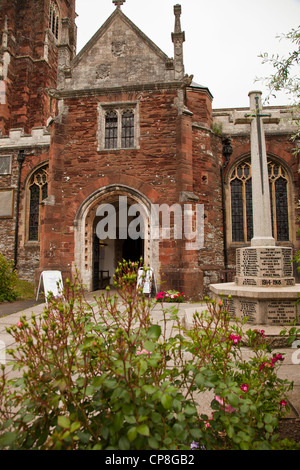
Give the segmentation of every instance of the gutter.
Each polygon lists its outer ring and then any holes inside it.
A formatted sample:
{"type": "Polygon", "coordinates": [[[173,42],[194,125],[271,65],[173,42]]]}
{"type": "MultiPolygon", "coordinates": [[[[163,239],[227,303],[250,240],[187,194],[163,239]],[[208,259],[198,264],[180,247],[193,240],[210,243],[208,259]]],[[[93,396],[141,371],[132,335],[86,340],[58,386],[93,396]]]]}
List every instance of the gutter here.
{"type": "Polygon", "coordinates": [[[19,150],[18,154],[17,159],[19,165],[18,170],[18,176],[17,191],[16,210],[15,231],[14,253],[14,268],[15,270],[17,266],[18,248],[18,242],[19,220],[19,216],[20,194],[20,190],[21,176],[22,166],[24,162],[25,158],[25,151],[23,150],[19,150]]]}
{"type": "Polygon", "coordinates": [[[232,154],[233,150],[231,145],[231,141],[230,137],[224,137],[222,141],[223,145],[222,153],[225,158],[225,162],[221,168],[221,175],[222,197],[222,202],[223,224],[223,231],[224,255],[225,277],[225,282],[227,282],[228,259],[227,240],[227,230],[226,215],[225,192],[224,170],[225,170],[229,163],[230,157],[232,154]]]}

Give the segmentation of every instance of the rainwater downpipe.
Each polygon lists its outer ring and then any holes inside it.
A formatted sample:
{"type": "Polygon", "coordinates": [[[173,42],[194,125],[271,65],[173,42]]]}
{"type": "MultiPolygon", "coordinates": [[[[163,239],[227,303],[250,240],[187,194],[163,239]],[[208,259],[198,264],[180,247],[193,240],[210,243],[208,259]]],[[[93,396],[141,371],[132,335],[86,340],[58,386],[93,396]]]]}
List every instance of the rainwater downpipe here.
{"type": "Polygon", "coordinates": [[[221,174],[222,196],[222,202],[223,224],[223,238],[224,248],[223,246],[224,254],[225,278],[225,282],[229,281],[227,277],[228,263],[228,259],[227,240],[227,230],[226,215],[225,192],[224,170],[225,170],[229,162],[230,157],[233,151],[231,144],[231,140],[229,137],[225,137],[222,142],[223,144],[223,148],[222,153],[225,158],[225,162],[221,168],[221,174]]]}
{"type": "Polygon", "coordinates": [[[18,164],[18,175],[17,190],[16,209],[15,230],[14,254],[14,268],[15,270],[17,266],[18,250],[18,242],[19,220],[19,214],[20,196],[21,176],[22,166],[24,162],[25,158],[25,151],[23,150],[19,150],[17,158],[18,164]]]}

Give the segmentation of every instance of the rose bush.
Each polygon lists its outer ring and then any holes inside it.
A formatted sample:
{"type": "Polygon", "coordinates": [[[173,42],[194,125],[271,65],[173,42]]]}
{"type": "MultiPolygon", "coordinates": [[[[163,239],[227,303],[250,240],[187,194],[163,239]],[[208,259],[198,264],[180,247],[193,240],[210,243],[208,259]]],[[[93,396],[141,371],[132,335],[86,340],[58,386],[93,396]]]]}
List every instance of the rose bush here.
{"type": "Polygon", "coordinates": [[[85,301],[80,283],[69,283],[63,299],[50,299],[41,317],[21,318],[20,324],[7,329],[16,342],[16,347],[9,352],[20,377],[9,379],[7,370],[3,367],[0,383],[0,449],[87,449],[112,450],[165,449],[172,450],[197,449],[278,449],[276,430],[280,418],[285,412],[286,393],[291,385],[277,377],[277,369],[283,358],[273,354],[261,333],[250,330],[244,333],[241,324],[232,321],[222,305],[208,303],[207,312],[195,314],[193,328],[184,330],[176,308],[162,309],[162,322],[157,324],[151,322],[152,301],[143,295],[136,282],[138,266],[124,263],[115,273],[116,296],[105,291],[92,305],[85,301]],[[199,407],[202,394],[213,393],[210,416],[204,414],[199,407]],[[169,321],[174,325],[175,333],[171,336],[166,333],[169,321]],[[242,354],[246,343],[251,355],[245,359],[242,354]]]}
{"type": "Polygon", "coordinates": [[[15,282],[17,277],[16,272],[14,268],[14,264],[12,260],[7,260],[4,255],[0,253],[0,302],[8,301],[11,302],[16,299],[17,295],[14,289],[15,282]]]}

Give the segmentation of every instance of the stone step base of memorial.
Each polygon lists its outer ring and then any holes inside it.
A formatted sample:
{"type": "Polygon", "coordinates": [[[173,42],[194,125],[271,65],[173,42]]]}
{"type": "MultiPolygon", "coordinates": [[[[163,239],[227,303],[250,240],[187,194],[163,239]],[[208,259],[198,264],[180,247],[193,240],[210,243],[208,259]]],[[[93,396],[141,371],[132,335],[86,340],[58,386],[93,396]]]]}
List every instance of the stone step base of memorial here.
{"type": "Polygon", "coordinates": [[[255,325],[284,325],[296,321],[299,325],[300,317],[300,302],[296,303],[300,298],[300,284],[287,287],[274,287],[240,286],[235,283],[223,283],[221,284],[214,284],[210,285],[212,297],[218,301],[222,300],[227,306],[229,313],[234,317],[241,319],[248,318],[247,323],[255,325]]]}

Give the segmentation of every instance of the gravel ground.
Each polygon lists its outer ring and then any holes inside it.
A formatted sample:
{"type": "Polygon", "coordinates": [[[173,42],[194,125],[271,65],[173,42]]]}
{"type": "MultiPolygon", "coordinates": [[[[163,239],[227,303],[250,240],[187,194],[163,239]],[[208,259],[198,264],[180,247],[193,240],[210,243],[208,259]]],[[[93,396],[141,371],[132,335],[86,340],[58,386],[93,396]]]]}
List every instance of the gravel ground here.
{"type": "Polygon", "coordinates": [[[279,431],[279,439],[289,438],[290,439],[300,444],[300,419],[298,418],[296,419],[283,419],[280,424],[279,431]]]}

